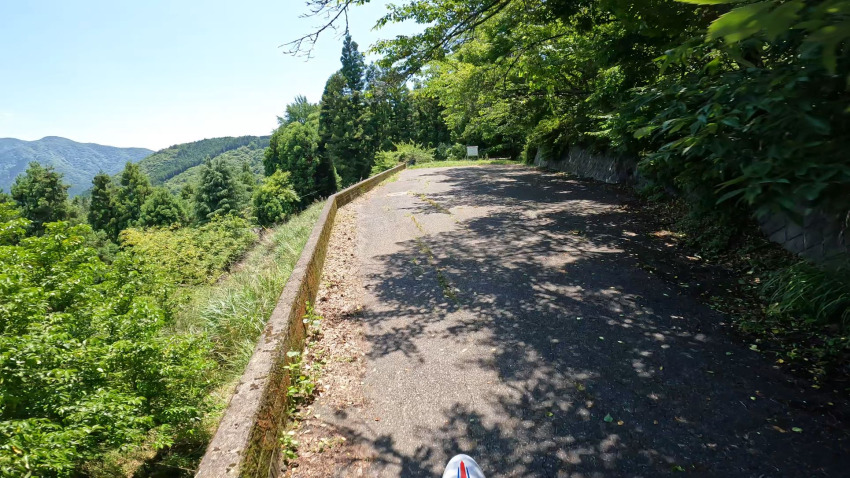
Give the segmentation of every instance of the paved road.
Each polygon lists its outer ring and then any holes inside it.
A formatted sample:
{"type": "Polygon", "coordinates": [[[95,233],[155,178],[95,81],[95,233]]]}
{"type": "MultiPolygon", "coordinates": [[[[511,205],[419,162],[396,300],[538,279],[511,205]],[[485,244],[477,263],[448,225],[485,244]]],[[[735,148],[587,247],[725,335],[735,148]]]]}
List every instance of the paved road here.
{"type": "Polygon", "coordinates": [[[695,471],[711,476],[838,476],[847,472],[850,463],[845,432],[826,413],[813,407],[767,359],[728,338],[719,325],[724,318],[688,295],[688,289],[662,280],[639,267],[641,255],[651,253],[633,214],[622,209],[610,187],[520,167],[490,166],[410,170],[373,193],[359,208],[359,251],[366,294],[364,317],[369,347],[364,391],[369,405],[343,419],[349,438],[374,451],[371,476],[436,477],[451,455],[462,452],[475,456],[490,477],[653,476],[674,471],[695,471]]]}

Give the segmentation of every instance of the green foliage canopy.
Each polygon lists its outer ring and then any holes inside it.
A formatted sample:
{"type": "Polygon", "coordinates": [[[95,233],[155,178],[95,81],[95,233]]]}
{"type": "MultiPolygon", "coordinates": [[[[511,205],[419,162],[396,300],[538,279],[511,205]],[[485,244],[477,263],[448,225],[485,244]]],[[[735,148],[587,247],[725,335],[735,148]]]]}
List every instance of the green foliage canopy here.
{"type": "Polygon", "coordinates": [[[46,224],[44,235],[20,238],[21,223],[6,216],[0,230],[5,231],[0,238],[0,312],[0,384],[0,474],[7,476],[76,476],[80,464],[108,452],[139,445],[154,433],[156,449],[169,445],[172,434],[198,418],[201,401],[205,393],[204,375],[211,367],[202,344],[196,338],[165,335],[166,315],[156,300],[143,292],[148,281],[131,255],[122,255],[109,267],[100,260],[95,249],[87,246],[88,226],[73,226],[60,222],[46,224]]]}
{"type": "Polygon", "coordinates": [[[265,179],[254,194],[253,203],[256,216],[259,224],[263,226],[269,226],[276,223],[281,222],[295,212],[300,200],[290,181],[291,173],[287,171],[277,170],[265,179]]]}
{"type": "Polygon", "coordinates": [[[19,207],[22,215],[30,221],[30,230],[36,233],[43,232],[46,223],[67,219],[68,211],[67,195],[68,186],[63,184],[61,175],[55,171],[53,167],[45,167],[33,161],[29,166],[24,175],[18,176],[11,188],[11,196],[19,207]]]}
{"type": "Polygon", "coordinates": [[[195,196],[195,213],[197,222],[204,223],[216,216],[222,216],[239,212],[241,206],[240,201],[242,195],[236,178],[236,174],[228,163],[219,158],[205,162],[200,174],[200,180],[195,196]]]}
{"type": "Polygon", "coordinates": [[[152,193],[143,204],[139,221],[139,225],[144,227],[165,226],[177,225],[185,222],[186,218],[186,213],[181,202],[165,188],[159,187],[153,189],[152,193]]]}

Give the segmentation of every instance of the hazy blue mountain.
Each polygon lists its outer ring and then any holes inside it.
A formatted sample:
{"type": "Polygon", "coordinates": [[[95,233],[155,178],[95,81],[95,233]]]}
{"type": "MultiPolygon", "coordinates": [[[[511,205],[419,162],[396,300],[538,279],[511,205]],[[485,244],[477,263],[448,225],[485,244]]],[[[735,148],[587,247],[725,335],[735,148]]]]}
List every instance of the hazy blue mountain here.
{"type": "Polygon", "coordinates": [[[8,193],[16,176],[24,172],[30,162],[35,161],[45,166],[50,165],[63,174],[65,183],[70,184],[69,195],[76,195],[90,188],[92,178],[101,170],[109,174],[115,174],[123,168],[126,162],[136,162],[154,152],[144,148],[122,148],[89,143],[80,143],[61,137],[49,136],[35,141],[27,141],[11,138],[0,138],[0,188],[8,193]]]}

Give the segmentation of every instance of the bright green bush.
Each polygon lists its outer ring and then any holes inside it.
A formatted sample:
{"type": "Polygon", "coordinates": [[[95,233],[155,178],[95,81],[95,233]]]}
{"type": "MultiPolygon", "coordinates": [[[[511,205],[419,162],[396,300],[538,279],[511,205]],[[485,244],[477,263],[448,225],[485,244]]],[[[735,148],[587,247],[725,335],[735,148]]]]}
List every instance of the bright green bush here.
{"type": "Polygon", "coordinates": [[[390,169],[402,162],[410,164],[425,163],[435,161],[435,150],[425,148],[420,145],[413,142],[395,143],[396,151],[382,151],[376,154],[375,161],[371,170],[371,176],[386,170],[390,169]]]}
{"type": "Polygon", "coordinates": [[[163,283],[158,287],[174,287],[178,285],[191,285],[215,282],[231,264],[241,257],[244,253],[256,240],[257,236],[246,219],[233,216],[216,217],[211,221],[199,227],[136,229],[127,229],[121,233],[121,242],[127,254],[134,256],[144,270],[152,275],[163,278],[163,283]]]}
{"type": "Polygon", "coordinates": [[[290,181],[290,171],[277,170],[265,179],[255,192],[253,200],[254,210],[258,223],[262,226],[268,226],[283,221],[296,211],[300,200],[290,181]]]}
{"type": "Polygon", "coordinates": [[[80,465],[113,450],[127,450],[144,442],[155,449],[169,445],[173,436],[192,424],[201,414],[200,405],[207,392],[204,378],[211,366],[201,339],[163,334],[169,320],[159,301],[145,293],[151,278],[133,254],[122,253],[110,267],[99,259],[95,250],[85,245],[91,230],[88,226],[70,226],[66,223],[48,223],[42,237],[20,237],[26,224],[4,213],[0,241],[0,361],[0,476],[77,476],[80,465]],[[151,444],[149,436],[159,437],[151,444]]]}
{"type": "Polygon", "coordinates": [[[376,154],[374,163],[371,170],[371,175],[379,174],[381,172],[391,169],[399,164],[396,152],[392,151],[382,151],[377,153],[376,154]]]}
{"type": "Polygon", "coordinates": [[[438,161],[451,160],[461,160],[466,158],[466,146],[459,143],[452,144],[444,143],[439,143],[433,152],[434,160],[438,161]]]}

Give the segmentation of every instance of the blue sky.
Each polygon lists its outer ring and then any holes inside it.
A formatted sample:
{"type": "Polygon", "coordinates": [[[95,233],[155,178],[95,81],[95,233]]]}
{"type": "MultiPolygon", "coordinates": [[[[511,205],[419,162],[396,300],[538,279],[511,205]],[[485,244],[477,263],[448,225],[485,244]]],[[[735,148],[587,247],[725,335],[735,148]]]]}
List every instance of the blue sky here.
{"type": "MultiPolygon", "coordinates": [[[[233,0],[178,1],[148,0],[135,2],[79,0],[70,1],[2,1],[0,17],[0,136],[32,140],[51,135],[67,137],[76,141],[155,149],[210,137],[270,134],[284,108],[298,93],[318,102],[327,77],[339,68],[341,37],[329,31],[318,42],[312,60],[288,56],[278,46],[310,31],[320,20],[298,18],[306,9],[303,0],[233,0]]],[[[374,0],[372,4],[354,8],[349,17],[352,36],[364,52],[375,40],[410,32],[410,26],[392,25],[379,31],[371,31],[376,20],[384,13],[386,1],[374,0]]]]}

